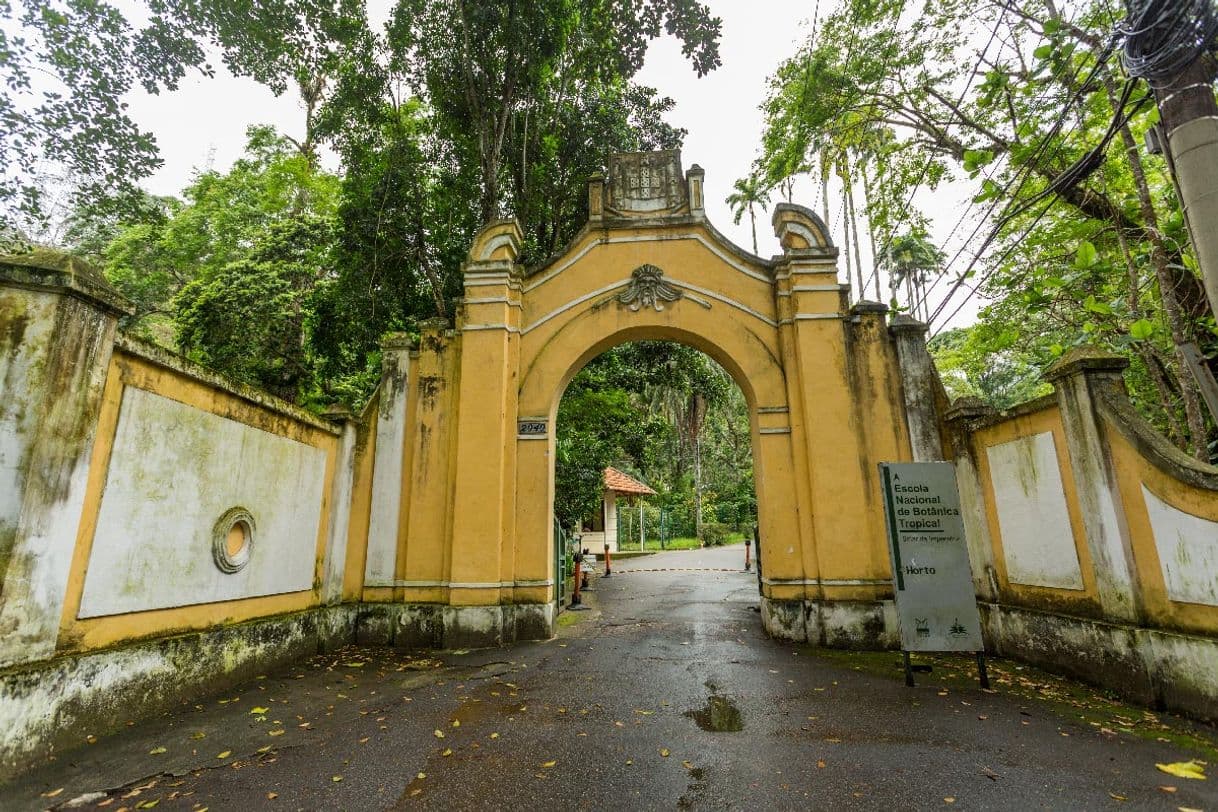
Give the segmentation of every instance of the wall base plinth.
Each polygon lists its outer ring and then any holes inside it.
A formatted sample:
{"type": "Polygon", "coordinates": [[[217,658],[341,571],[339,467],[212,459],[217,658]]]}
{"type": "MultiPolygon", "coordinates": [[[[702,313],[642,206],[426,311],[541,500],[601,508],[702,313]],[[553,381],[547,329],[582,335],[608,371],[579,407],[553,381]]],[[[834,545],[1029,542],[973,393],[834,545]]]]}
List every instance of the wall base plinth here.
{"type": "Polygon", "coordinates": [[[898,648],[899,635],[895,611],[892,601],[823,601],[773,600],[762,596],[761,601],[761,613],[764,627],[770,636],[777,639],[845,649],[882,650],[898,648]]]}
{"type": "Polygon", "coordinates": [[[1218,720],[1218,639],[1133,626],[992,603],[980,603],[986,646],[997,655],[1008,657],[1109,689],[1131,700],[1207,720],[1218,720]]]}
{"type": "Polygon", "coordinates": [[[124,727],[128,720],[146,718],[173,708],[185,700],[213,694],[300,659],[353,642],[356,606],[339,606],[249,622],[201,632],[153,640],[87,654],[68,655],[0,673],[0,782],[42,762],[48,756],[81,743],[86,734],[100,735],[124,727]]]}
{"type": "Polygon", "coordinates": [[[363,604],[356,625],[356,641],[365,645],[391,645],[401,648],[431,648],[442,649],[496,647],[520,641],[549,639],[554,634],[554,603],[474,606],[459,606],[424,604],[363,604]]]}

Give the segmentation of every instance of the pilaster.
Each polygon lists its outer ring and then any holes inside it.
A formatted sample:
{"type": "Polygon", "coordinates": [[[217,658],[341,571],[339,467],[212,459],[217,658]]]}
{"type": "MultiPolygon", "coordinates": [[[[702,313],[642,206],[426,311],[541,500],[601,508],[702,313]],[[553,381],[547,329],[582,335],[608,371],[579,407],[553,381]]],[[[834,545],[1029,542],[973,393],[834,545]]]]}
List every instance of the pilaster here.
{"type": "Polygon", "coordinates": [[[935,379],[936,373],[932,359],[926,347],[927,325],[905,314],[897,314],[891,320],[889,328],[895,340],[912,455],[915,462],[944,460],[942,439],[936,405],[935,379]]]}
{"type": "Polygon", "coordinates": [[[954,402],[944,417],[953,446],[953,459],[956,469],[959,494],[972,574],[976,596],[988,602],[997,601],[999,597],[994,560],[994,549],[985,507],[984,490],[972,437],[979,423],[994,416],[995,410],[977,398],[962,398],[954,402]]]}
{"type": "Polygon", "coordinates": [[[367,550],[364,587],[391,587],[395,585],[398,559],[400,518],[402,506],[404,444],[406,439],[411,341],[406,333],[387,335],[382,344],[382,374],[379,392],[367,550]]]}
{"type": "Polygon", "coordinates": [[[455,605],[495,604],[511,594],[514,579],[515,471],[521,311],[521,273],[517,264],[522,236],[516,221],[501,221],[487,225],[475,240],[464,270],[466,296],[461,321],[461,372],[458,397],[456,469],[449,602],[455,605]]]}
{"type": "Polygon", "coordinates": [[[1137,622],[1141,615],[1139,589],[1130,535],[1112,458],[1104,438],[1096,406],[1097,393],[1105,387],[1122,386],[1122,372],[1129,365],[1126,359],[1095,348],[1079,348],[1068,353],[1050,367],[1043,377],[1054,385],[1062,419],[1082,518],[1095,576],[1099,601],[1106,617],[1114,620],[1137,622]]]}
{"type": "Polygon", "coordinates": [[[355,473],[357,433],[355,419],[349,409],[340,406],[326,412],[325,416],[337,425],[340,430],[336,452],[336,462],[331,490],[330,520],[323,562],[322,600],[325,605],[341,604],[345,571],[355,473]]]}

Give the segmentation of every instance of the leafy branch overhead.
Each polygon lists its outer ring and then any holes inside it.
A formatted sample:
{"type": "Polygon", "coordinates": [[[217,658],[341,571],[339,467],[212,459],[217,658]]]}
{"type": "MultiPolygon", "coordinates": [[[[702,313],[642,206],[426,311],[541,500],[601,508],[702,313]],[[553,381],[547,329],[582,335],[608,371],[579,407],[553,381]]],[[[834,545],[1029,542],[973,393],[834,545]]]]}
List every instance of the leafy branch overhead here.
{"type": "Polygon", "coordinates": [[[424,318],[453,316],[465,251],[482,222],[513,215],[525,228],[525,260],[531,262],[555,253],[585,219],[585,183],[610,151],[679,147],[684,133],[663,121],[674,102],[632,81],[652,40],[667,33],[678,38],[694,72],[702,75],[719,65],[719,20],[693,0],[647,0],[608,8],[596,0],[518,2],[399,0],[382,31],[370,27],[362,4],[353,0],[165,3],[151,0],[131,8],[100,0],[56,0],[0,7],[13,34],[0,41],[0,123],[0,228],[9,245],[23,241],[64,243],[96,261],[139,309],[130,327],[228,374],[304,403],[365,399],[378,376],[380,337],[389,331],[413,331],[424,318]],[[193,73],[213,74],[221,67],[302,99],[302,127],[292,134],[254,127],[245,156],[229,172],[201,171],[179,199],[152,199],[138,187],[160,164],[157,144],[129,115],[122,100],[129,91],[168,92],[193,73]],[[327,149],[339,159],[336,174],[322,167],[327,149]],[[236,329],[252,316],[258,330],[236,329]]]}
{"type": "Polygon", "coordinates": [[[1218,335],[1185,233],[1180,208],[1164,161],[1141,148],[1146,130],[1157,121],[1145,87],[1127,83],[1109,36],[1118,20],[1109,4],[1089,0],[1064,10],[1049,0],[985,1],[978,5],[936,0],[910,15],[903,4],[849,0],[818,22],[797,54],[782,64],[771,81],[758,172],[767,188],[788,187],[799,174],[822,179],[828,220],[828,177],[840,175],[847,198],[861,185],[880,264],[904,306],[929,319],[937,332],[972,298],[981,302],[978,340],[959,345],[982,356],[1010,357],[1018,368],[1040,369],[1073,345],[1101,344],[1131,357],[1131,392],[1141,408],[1181,447],[1204,459],[1216,437],[1184,355],[1192,343],[1218,368],[1218,335]],[[912,278],[902,257],[915,237],[928,242],[917,265],[927,269],[912,278]],[[966,183],[975,195],[950,211],[947,197],[966,183]],[[929,201],[937,207],[933,239],[930,217],[916,206],[929,201]]]}

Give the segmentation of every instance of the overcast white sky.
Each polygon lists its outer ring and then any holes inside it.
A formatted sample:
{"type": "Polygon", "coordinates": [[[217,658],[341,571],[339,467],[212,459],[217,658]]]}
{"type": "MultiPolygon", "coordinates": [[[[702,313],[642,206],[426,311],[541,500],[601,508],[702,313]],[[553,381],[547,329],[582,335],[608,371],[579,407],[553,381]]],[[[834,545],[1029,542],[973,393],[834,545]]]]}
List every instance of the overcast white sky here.
{"type": "MultiPolygon", "coordinates": [[[[751,250],[752,240],[747,216],[736,226],[725,200],[735,179],[747,175],[757,152],[763,120],[759,108],[765,97],[768,79],[784,58],[791,56],[810,30],[813,2],[806,0],[707,0],[714,13],[723,19],[721,50],[723,65],[700,80],[681,54],[677,40],[665,38],[653,43],[638,79],[677,101],[669,122],[688,130],[683,152],[685,166],[698,162],[706,171],[706,199],[709,219],[739,245],[751,250]]],[[[243,149],[245,128],[251,124],[270,124],[284,132],[297,135],[303,131],[303,110],[295,94],[276,97],[254,81],[231,78],[220,68],[215,79],[192,77],[175,93],[156,96],[136,95],[130,98],[132,117],[156,136],[165,163],[145,185],[156,194],[177,194],[189,181],[193,173],[209,163],[221,171],[231,165],[243,149]]],[[[934,218],[940,238],[951,228],[969,189],[948,187],[936,194],[923,193],[915,203],[934,218]]],[[[768,213],[758,213],[759,254],[767,257],[779,248],[770,228],[768,213]]],[[[820,211],[817,189],[809,182],[796,188],[795,201],[820,211]]],[[[370,14],[375,24],[387,16],[391,0],[370,0],[370,14]]],[[[976,308],[970,305],[956,322],[971,321],[976,308]]],[[[837,243],[842,242],[841,222],[830,222],[837,243]]],[[[864,239],[864,270],[870,274],[871,262],[864,239]]],[[[828,0],[822,6],[822,15],[833,4],[828,0]]],[[[839,274],[845,282],[844,261],[839,274]]]]}

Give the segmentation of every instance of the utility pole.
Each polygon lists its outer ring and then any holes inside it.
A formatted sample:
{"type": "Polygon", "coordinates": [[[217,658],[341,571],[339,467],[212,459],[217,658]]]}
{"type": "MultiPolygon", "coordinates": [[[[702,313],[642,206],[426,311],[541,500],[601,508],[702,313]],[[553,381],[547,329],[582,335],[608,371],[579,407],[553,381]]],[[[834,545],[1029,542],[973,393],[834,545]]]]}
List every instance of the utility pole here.
{"type": "Polygon", "coordinates": [[[1174,79],[1155,89],[1165,150],[1177,186],[1186,223],[1202,274],[1211,311],[1218,315],[1218,230],[1214,226],[1218,221],[1218,104],[1215,100],[1213,82],[1215,73],[1213,59],[1204,51],[1174,79]]]}
{"type": "Polygon", "coordinates": [[[1209,0],[1126,0],[1128,14],[1118,34],[1125,39],[1122,60],[1129,75],[1145,80],[1154,91],[1160,115],[1159,140],[1177,188],[1185,220],[1200,268],[1211,312],[1218,314],[1218,230],[1213,225],[1218,222],[1218,107],[1214,93],[1215,63],[1213,53],[1218,36],[1218,11],[1209,0]]]}

